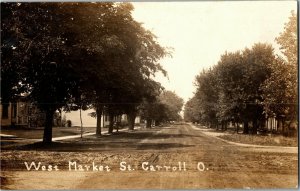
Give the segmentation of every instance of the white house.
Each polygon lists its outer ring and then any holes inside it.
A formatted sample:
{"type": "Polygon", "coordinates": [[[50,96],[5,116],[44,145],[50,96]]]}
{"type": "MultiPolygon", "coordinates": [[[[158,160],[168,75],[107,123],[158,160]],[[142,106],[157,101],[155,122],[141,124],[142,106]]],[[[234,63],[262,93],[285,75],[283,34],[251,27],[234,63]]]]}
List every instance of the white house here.
{"type": "MultiPolygon", "coordinates": [[[[96,127],[96,118],[91,116],[90,114],[96,111],[93,109],[89,109],[87,110],[82,110],[81,112],[83,127],[96,127]]],[[[80,117],[80,111],[78,110],[76,111],[66,112],[62,112],[62,115],[63,119],[70,120],[72,124],[72,126],[81,126],[80,117]]],[[[103,127],[109,125],[109,117],[106,115],[102,115],[101,118],[101,127],[103,127]]],[[[123,121],[127,122],[127,116],[126,114],[122,114],[124,115],[114,117],[116,122],[117,120],[121,122],[123,121]]],[[[140,123],[140,116],[137,116],[135,120],[135,123],[138,124],[140,123]]]]}

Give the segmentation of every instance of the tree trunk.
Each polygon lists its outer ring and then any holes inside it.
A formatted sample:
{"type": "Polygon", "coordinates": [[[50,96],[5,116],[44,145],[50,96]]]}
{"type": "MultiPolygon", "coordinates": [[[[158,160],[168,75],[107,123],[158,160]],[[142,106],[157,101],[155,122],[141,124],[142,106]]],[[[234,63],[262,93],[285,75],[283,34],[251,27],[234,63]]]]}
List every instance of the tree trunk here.
{"type": "Polygon", "coordinates": [[[110,112],[109,115],[109,126],[108,133],[111,134],[113,133],[114,120],[114,116],[112,112],[110,112]]]}
{"type": "MultiPolygon", "coordinates": [[[[266,117],[265,120],[265,127],[266,131],[269,131],[269,117],[266,117]]],[[[272,133],[272,132],[271,131],[271,133],[272,133]]]]}
{"type": "Polygon", "coordinates": [[[96,119],[97,117],[96,126],[96,134],[97,136],[101,136],[101,122],[102,108],[98,107],[96,109],[96,119]]]}
{"type": "Polygon", "coordinates": [[[249,134],[249,129],[248,122],[246,119],[244,122],[244,127],[243,134],[249,134]]]}
{"type": "Polygon", "coordinates": [[[136,112],[132,112],[128,113],[128,120],[129,130],[134,130],[135,119],[136,117],[136,112]]]}
{"type": "Polygon", "coordinates": [[[60,127],[62,127],[62,110],[60,108],[59,113],[60,111],[60,127]]]}
{"type": "Polygon", "coordinates": [[[280,128],[280,121],[277,117],[276,120],[277,121],[276,128],[276,132],[277,134],[280,128]]]}
{"type": "Polygon", "coordinates": [[[252,134],[255,135],[257,134],[258,125],[257,120],[258,119],[253,119],[252,124],[253,122],[252,134]]]}
{"type": "Polygon", "coordinates": [[[282,126],[282,135],[285,135],[285,120],[283,119],[281,120],[282,126]]]}
{"type": "Polygon", "coordinates": [[[81,129],[81,140],[83,136],[83,129],[82,116],[82,112],[81,114],[82,110],[82,107],[80,107],[80,115],[81,129]]]}
{"type": "Polygon", "coordinates": [[[235,124],[236,126],[236,131],[238,135],[239,132],[239,123],[236,122],[235,124]]]}
{"type": "Polygon", "coordinates": [[[119,116],[120,118],[119,114],[116,118],[116,132],[119,132],[120,119],[119,116]]]}
{"type": "Polygon", "coordinates": [[[48,144],[52,142],[52,130],[54,114],[54,110],[49,109],[47,110],[46,111],[46,115],[44,131],[43,140],[44,143],[48,144]]]}
{"type": "Polygon", "coordinates": [[[153,121],[149,118],[147,118],[146,121],[146,128],[151,128],[151,123],[153,121]]]}

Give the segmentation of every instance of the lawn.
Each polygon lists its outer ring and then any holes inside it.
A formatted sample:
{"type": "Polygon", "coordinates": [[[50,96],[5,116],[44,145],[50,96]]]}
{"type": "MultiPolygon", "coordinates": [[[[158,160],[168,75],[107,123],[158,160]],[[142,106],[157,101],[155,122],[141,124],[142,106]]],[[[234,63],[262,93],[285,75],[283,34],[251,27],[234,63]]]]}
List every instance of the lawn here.
{"type": "MultiPolygon", "coordinates": [[[[20,138],[36,139],[40,139],[43,138],[44,129],[43,128],[33,129],[12,129],[6,128],[4,129],[2,128],[0,133],[3,134],[14,135],[20,138]]],[[[81,133],[81,131],[80,127],[54,127],[53,130],[53,137],[57,137],[73,135],[77,135],[81,133]]],[[[96,131],[96,127],[84,127],[83,130],[84,133],[90,132],[94,132],[96,131]]]]}
{"type": "Polygon", "coordinates": [[[265,135],[254,135],[236,134],[232,134],[230,135],[223,135],[219,136],[219,137],[229,141],[241,143],[250,144],[262,145],[269,146],[293,146],[297,147],[298,145],[298,137],[287,137],[280,135],[274,135],[272,134],[264,136],[265,135]]]}

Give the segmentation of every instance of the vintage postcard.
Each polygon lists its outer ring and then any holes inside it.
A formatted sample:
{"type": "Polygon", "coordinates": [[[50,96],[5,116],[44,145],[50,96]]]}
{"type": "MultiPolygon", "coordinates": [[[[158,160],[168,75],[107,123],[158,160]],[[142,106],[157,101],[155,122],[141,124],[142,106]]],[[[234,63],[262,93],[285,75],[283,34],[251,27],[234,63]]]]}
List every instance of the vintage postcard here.
{"type": "Polygon", "coordinates": [[[1,190],[86,189],[298,189],[298,16],[297,1],[188,1],[134,2],[97,1],[91,2],[49,2],[1,1],[1,103],[0,107],[1,129],[1,190]]]}

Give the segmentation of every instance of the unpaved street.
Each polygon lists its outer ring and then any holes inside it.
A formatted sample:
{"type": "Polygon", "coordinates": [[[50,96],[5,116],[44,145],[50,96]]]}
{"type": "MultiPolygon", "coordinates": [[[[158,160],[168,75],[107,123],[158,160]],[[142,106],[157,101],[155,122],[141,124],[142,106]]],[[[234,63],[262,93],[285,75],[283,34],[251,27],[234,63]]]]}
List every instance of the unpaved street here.
{"type": "Polygon", "coordinates": [[[132,132],[127,132],[122,134],[97,138],[93,136],[87,137],[83,141],[73,140],[62,142],[55,148],[44,148],[38,152],[33,149],[11,150],[3,150],[1,158],[3,174],[6,178],[4,188],[9,189],[111,189],[119,188],[128,189],[186,189],[221,188],[296,188],[298,184],[298,154],[263,150],[253,147],[242,147],[238,145],[230,144],[211,136],[205,134],[189,125],[185,124],[159,128],[147,129],[142,129],[132,132]],[[58,166],[59,171],[27,171],[23,161],[30,162],[34,161],[58,166]],[[93,161],[97,168],[108,166],[111,171],[93,171],[93,161]],[[83,171],[79,171],[79,165],[85,166],[83,171]],[[71,147],[76,147],[76,152],[71,151],[71,147]],[[87,171],[86,166],[91,166],[87,171]],[[68,161],[73,162],[70,166],[68,161]],[[75,170],[75,162],[77,170],[75,170]]]}

